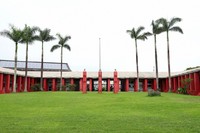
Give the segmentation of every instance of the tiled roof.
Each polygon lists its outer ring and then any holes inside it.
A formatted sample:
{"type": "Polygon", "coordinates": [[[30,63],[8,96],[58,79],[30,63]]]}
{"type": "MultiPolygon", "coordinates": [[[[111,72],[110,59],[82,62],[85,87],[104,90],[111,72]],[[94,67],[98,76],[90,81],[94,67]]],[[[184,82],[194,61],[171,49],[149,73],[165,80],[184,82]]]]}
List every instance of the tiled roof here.
{"type": "MultiPolygon", "coordinates": [[[[56,71],[60,70],[61,63],[60,65],[60,63],[50,62],[44,62],[43,65],[44,71],[56,71]]],[[[41,69],[41,62],[32,61],[28,61],[28,71],[40,71],[41,69]]],[[[0,67],[13,69],[14,67],[14,61],[12,60],[0,60],[0,67]]],[[[20,70],[24,70],[25,68],[25,61],[18,61],[17,64],[17,69],[20,70]]],[[[63,71],[71,71],[68,64],[67,63],[63,63],[62,65],[63,67],[63,71]]]]}
{"type": "MultiPolygon", "coordinates": [[[[63,72],[63,78],[82,78],[83,74],[83,72],[79,72],[81,71],[77,72],[63,72]]],[[[135,78],[137,77],[137,73],[135,72],[118,72],[118,78],[124,79],[127,78],[135,78]]],[[[44,71],[44,78],[59,78],[60,76],[60,72],[58,71],[44,71]]],[[[196,69],[185,71],[179,72],[175,72],[171,73],[171,76],[174,77],[180,75],[189,74],[195,72],[200,72],[200,68],[196,68],[196,69]]],[[[156,78],[155,72],[140,72],[139,75],[140,78],[156,78]]],[[[33,77],[38,78],[40,77],[40,71],[29,71],[28,74],[29,77],[33,77]]],[[[10,74],[14,74],[14,70],[0,67],[0,73],[10,74]]],[[[114,72],[102,72],[102,78],[108,78],[113,79],[114,72]]],[[[98,78],[98,72],[87,72],[87,78],[91,78],[96,79],[98,78]]],[[[159,78],[164,78],[168,77],[168,73],[166,72],[159,72],[159,78]]],[[[17,71],[17,74],[23,76],[24,76],[24,71],[17,71]]]]}

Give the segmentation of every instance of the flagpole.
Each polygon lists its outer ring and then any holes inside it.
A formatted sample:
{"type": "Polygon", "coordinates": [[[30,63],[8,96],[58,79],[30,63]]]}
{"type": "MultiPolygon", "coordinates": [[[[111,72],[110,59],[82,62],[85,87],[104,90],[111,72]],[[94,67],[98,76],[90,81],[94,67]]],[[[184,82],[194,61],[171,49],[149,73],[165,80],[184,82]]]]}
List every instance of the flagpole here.
{"type": "Polygon", "coordinates": [[[101,70],[101,38],[99,38],[99,70],[101,70]]]}

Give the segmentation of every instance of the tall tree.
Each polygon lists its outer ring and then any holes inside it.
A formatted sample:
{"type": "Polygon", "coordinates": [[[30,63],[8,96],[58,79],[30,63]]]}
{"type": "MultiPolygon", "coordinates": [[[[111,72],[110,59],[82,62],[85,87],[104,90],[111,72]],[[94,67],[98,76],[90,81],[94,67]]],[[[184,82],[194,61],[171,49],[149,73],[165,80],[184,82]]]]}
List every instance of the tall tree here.
{"type": "Polygon", "coordinates": [[[163,18],[158,19],[157,22],[158,23],[160,23],[162,27],[163,31],[167,33],[167,51],[168,67],[168,72],[169,88],[169,92],[171,92],[171,75],[170,60],[170,54],[169,39],[169,31],[171,31],[178,32],[183,34],[183,32],[181,28],[177,26],[173,26],[178,22],[181,22],[182,19],[180,18],[175,17],[177,18],[172,18],[169,22],[167,19],[163,18]]]}
{"type": "Polygon", "coordinates": [[[38,38],[36,34],[35,36],[36,31],[37,33],[38,27],[30,27],[26,25],[25,24],[25,28],[23,30],[23,34],[22,38],[21,43],[25,43],[26,45],[26,54],[25,69],[25,84],[24,89],[25,87],[25,93],[27,90],[27,73],[28,69],[27,71],[28,67],[28,45],[31,44],[38,38]]]}
{"type": "Polygon", "coordinates": [[[21,30],[12,25],[10,25],[10,32],[9,30],[5,30],[1,32],[0,31],[0,35],[4,36],[10,39],[15,42],[15,54],[14,61],[15,59],[14,72],[14,79],[13,88],[13,92],[16,92],[16,86],[17,70],[17,56],[18,48],[18,44],[21,40],[23,33],[21,30]]]}
{"type": "Polygon", "coordinates": [[[70,38],[71,40],[71,36],[67,36],[63,37],[59,34],[56,34],[59,40],[58,44],[57,44],[53,46],[52,47],[50,51],[52,52],[57,49],[60,48],[61,48],[61,64],[60,79],[60,90],[62,90],[62,69],[63,65],[62,67],[63,62],[62,64],[63,60],[63,48],[65,48],[69,50],[70,52],[71,50],[71,49],[69,45],[68,46],[67,42],[70,38]]]}
{"type": "Polygon", "coordinates": [[[139,89],[139,75],[138,60],[138,53],[137,44],[137,40],[140,40],[145,41],[147,38],[147,36],[153,35],[149,32],[140,33],[145,29],[145,28],[141,26],[139,27],[135,30],[135,28],[134,28],[131,30],[127,30],[127,33],[130,34],[130,37],[135,40],[136,55],[136,63],[137,77],[137,83],[139,89]]]}
{"type": "Polygon", "coordinates": [[[159,25],[159,23],[152,21],[151,26],[152,24],[152,32],[154,37],[154,41],[155,55],[155,60],[156,74],[156,89],[159,90],[160,90],[159,87],[159,82],[158,71],[158,67],[157,52],[157,48],[156,41],[157,43],[156,39],[156,35],[161,33],[163,30],[159,25]]]}
{"type": "Polygon", "coordinates": [[[40,89],[43,90],[43,66],[44,54],[44,50],[43,52],[44,48],[44,45],[43,47],[44,42],[46,42],[51,41],[55,39],[51,34],[50,36],[50,32],[51,30],[46,28],[46,29],[43,30],[39,29],[38,28],[39,34],[37,40],[41,41],[42,45],[41,60],[41,72],[40,85],[40,89]]]}

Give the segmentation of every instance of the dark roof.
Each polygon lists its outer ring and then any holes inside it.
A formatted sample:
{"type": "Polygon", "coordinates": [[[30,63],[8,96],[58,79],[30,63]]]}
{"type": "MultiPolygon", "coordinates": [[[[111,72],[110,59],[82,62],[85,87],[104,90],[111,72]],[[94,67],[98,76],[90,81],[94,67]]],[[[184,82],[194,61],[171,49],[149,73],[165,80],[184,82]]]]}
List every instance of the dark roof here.
{"type": "MultiPolygon", "coordinates": [[[[44,71],[59,71],[60,69],[61,63],[55,62],[44,62],[43,65],[44,71]]],[[[28,61],[28,71],[40,71],[41,69],[41,62],[33,61],[28,61]]],[[[12,60],[0,60],[0,67],[14,69],[14,63],[16,63],[12,60]]],[[[25,61],[18,61],[17,64],[17,70],[25,70],[25,61]]],[[[61,64],[63,65],[63,71],[71,71],[71,70],[68,64],[66,63],[61,64]]]]}

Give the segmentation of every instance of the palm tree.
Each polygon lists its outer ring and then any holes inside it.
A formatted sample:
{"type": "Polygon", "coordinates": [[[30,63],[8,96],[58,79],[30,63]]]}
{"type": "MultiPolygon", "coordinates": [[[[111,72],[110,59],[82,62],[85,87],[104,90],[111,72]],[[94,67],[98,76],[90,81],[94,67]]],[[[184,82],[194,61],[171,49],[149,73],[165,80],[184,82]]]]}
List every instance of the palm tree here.
{"type": "Polygon", "coordinates": [[[16,85],[17,71],[16,73],[17,69],[17,58],[18,44],[21,40],[23,33],[21,30],[12,25],[10,25],[10,31],[6,30],[2,31],[1,33],[0,31],[0,35],[4,36],[10,39],[15,42],[15,54],[14,61],[15,59],[14,72],[14,79],[13,88],[13,92],[16,92],[16,85]]]}
{"type": "Polygon", "coordinates": [[[35,34],[38,29],[37,27],[32,27],[32,28],[26,25],[25,24],[25,28],[23,30],[23,34],[22,38],[21,43],[25,43],[26,45],[26,55],[25,70],[25,87],[24,85],[25,91],[27,91],[27,76],[28,62],[28,45],[33,43],[37,38],[37,36],[35,34]]]}
{"type": "Polygon", "coordinates": [[[162,27],[163,31],[167,33],[167,49],[168,65],[168,72],[169,88],[169,92],[171,92],[171,77],[170,62],[170,55],[169,40],[169,31],[173,31],[178,32],[183,34],[183,32],[181,28],[177,26],[174,26],[176,23],[181,21],[183,19],[179,18],[172,18],[169,22],[168,20],[164,18],[161,18],[156,21],[162,25],[162,27]]]}
{"type": "Polygon", "coordinates": [[[41,61],[41,72],[40,85],[40,89],[43,90],[43,58],[44,54],[43,49],[43,43],[46,42],[51,41],[55,39],[51,34],[50,36],[50,32],[51,30],[46,28],[46,29],[43,30],[39,29],[39,34],[37,40],[41,41],[42,45],[41,61]]]}
{"type": "Polygon", "coordinates": [[[70,38],[71,40],[71,36],[67,36],[63,37],[59,34],[56,34],[59,40],[58,44],[57,44],[53,46],[52,47],[50,51],[52,52],[57,49],[60,48],[61,48],[61,64],[60,79],[60,91],[62,88],[62,69],[63,55],[63,48],[65,48],[69,50],[70,52],[71,50],[70,46],[66,43],[70,38]]]}
{"type": "Polygon", "coordinates": [[[138,53],[137,44],[137,40],[141,40],[145,41],[147,38],[147,36],[153,35],[151,33],[147,32],[141,33],[141,31],[145,29],[145,28],[141,26],[139,27],[135,30],[135,28],[134,28],[131,30],[127,30],[127,33],[129,33],[131,37],[131,38],[135,40],[136,55],[136,63],[137,77],[137,84],[139,87],[139,76],[138,61],[138,53]]]}
{"type": "Polygon", "coordinates": [[[157,53],[156,39],[156,35],[161,33],[162,31],[162,29],[159,25],[159,23],[152,21],[151,26],[152,24],[152,31],[154,38],[155,53],[155,60],[156,74],[156,90],[159,90],[159,83],[158,72],[158,68],[157,53]]]}

